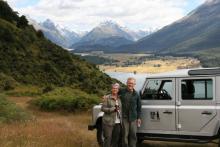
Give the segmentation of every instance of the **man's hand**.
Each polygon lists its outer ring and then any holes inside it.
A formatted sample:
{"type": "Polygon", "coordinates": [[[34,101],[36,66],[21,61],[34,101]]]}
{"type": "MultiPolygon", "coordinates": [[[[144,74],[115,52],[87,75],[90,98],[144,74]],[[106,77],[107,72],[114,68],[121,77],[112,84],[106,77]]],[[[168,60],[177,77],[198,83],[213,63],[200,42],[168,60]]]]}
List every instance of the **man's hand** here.
{"type": "Polygon", "coordinates": [[[137,126],[140,127],[141,125],[141,119],[137,119],[137,126]]]}
{"type": "Polygon", "coordinates": [[[102,102],[104,102],[107,98],[107,96],[105,95],[101,98],[102,102]]]}

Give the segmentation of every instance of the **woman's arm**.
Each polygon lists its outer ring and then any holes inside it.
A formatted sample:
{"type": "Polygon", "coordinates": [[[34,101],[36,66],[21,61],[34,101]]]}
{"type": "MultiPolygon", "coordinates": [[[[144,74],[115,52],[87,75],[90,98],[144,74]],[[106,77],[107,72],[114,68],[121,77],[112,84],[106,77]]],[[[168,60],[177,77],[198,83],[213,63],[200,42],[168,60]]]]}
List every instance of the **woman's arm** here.
{"type": "Polygon", "coordinates": [[[109,98],[105,98],[105,100],[104,100],[102,105],[101,110],[102,111],[106,113],[110,113],[115,112],[115,108],[116,110],[115,106],[112,106],[108,105],[109,98]]]}

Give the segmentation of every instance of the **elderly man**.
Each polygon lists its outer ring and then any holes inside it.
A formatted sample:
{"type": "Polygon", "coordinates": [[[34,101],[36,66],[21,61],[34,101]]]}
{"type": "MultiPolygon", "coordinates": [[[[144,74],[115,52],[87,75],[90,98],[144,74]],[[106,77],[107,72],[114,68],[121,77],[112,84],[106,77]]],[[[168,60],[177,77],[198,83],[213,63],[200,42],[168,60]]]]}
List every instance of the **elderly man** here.
{"type": "Polygon", "coordinates": [[[128,78],[127,81],[127,88],[119,90],[121,91],[119,92],[122,105],[122,135],[123,135],[122,139],[122,143],[123,147],[136,147],[137,138],[136,134],[137,130],[137,126],[139,126],[141,125],[141,121],[140,117],[141,113],[141,102],[140,97],[134,88],[136,84],[136,80],[133,78],[128,78]]]}

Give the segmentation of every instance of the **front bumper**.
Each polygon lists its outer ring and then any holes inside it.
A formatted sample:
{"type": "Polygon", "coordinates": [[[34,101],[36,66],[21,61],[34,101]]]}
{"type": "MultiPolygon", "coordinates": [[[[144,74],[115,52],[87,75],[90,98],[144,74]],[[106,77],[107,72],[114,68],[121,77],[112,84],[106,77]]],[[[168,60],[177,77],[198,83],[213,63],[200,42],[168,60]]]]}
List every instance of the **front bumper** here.
{"type": "Polygon", "coordinates": [[[95,125],[88,125],[88,130],[93,130],[97,127],[95,125]]]}

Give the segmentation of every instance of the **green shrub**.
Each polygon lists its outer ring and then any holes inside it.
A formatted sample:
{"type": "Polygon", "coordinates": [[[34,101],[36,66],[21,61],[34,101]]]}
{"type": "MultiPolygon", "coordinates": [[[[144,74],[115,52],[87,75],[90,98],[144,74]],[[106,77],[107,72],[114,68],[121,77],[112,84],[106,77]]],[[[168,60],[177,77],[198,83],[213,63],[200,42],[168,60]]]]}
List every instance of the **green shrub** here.
{"type": "Polygon", "coordinates": [[[69,88],[58,88],[54,90],[43,95],[39,98],[35,100],[32,101],[32,105],[33,104],[39,107],[40,109],[48,111],[60,110],[73,111],[82,110],[86,110],[90,108],[95,104],[97,104],[99,103],[99,99],[96,95],[88,94],[77,89],[69,88]]]}
{"type": "Polygon", "coordinates": [[[20,108],[16,106],[17,105],[7,100],[4,95],[0,95],[0,122],[6,122],[23,121],[29,119],[30,119],[30,114],[29,114],[20,108]]]}
{"type": "Polygon", "coordinates": [[[14,89],[18,84],[13,78],[2,73],[0,73],[0,90],[3,91],[1,90],[6,90],[6,91],[14,89]]]}
{"type": "Polygon", "coordinates": [[[44,88],[43,88],[42,92],[45,93],[47,93],[53,90],[54,90],[54,86],[52,85],[48,85],[44,88]]]}

